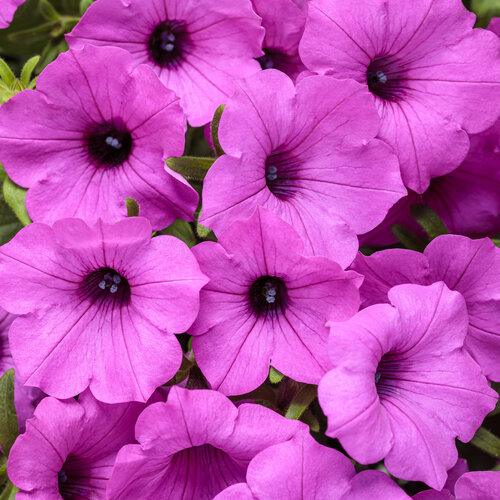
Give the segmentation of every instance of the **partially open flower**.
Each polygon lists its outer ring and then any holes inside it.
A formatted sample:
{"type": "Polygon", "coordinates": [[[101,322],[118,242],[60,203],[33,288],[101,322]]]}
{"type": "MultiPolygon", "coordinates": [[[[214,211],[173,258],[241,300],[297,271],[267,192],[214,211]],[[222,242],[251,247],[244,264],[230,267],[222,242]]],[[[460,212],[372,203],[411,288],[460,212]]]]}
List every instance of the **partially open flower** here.
{"type": "Polygon", "coordinates": [[[348,454],[360,463],[369,464],[385,459],[385,465],[391,474],[406,480],[423,481],[433,488],[441,490],[447,478],[446,471],[456,463],[458,455],[455,445],[455,437],[465,442],[470,441],[486,415],[495,407],[498,395],[489,385],[480,368],[463,348],[468,324],[467,311],[463,297],[458,293],[449,290],[444,283],[439,282],[426,287],[417,285],[399,285],[388,291],[391,304],[379,304],[368,307],[344,323],[331,323],[331,334],[329,340],[329,355],[334,368],[321,380],[318,390],[319,402],[328,418],[327,435],[338,438],[348,454]]]}
{"type": "Polygon", "coordinates": [[[261,451],[277,443],[287,441],[299,432],[305,432],[306,426],[299,421],[287,419],[260,405],[243,403],[237,409],[231,401],[218,392],[206,390],[189,390],[173,387],[169,393],[167,402],[153,404],[139,416],[136,427],[136,438],[140,443],[126,446],[119,452],[108,490],[108,500],[157,499],[181,500],[185,499],[210,500],[221,491],[231,485],[244,481],[248,465],[251,459],[261,451]]]}
{"type": "MultiPolygon", "coordinates": [[[[37,407],[33,418],[27,421],[26,432],[17,438],[11,450],[8,462],[8,474],[10,479],[21,491],[16,494],[16,499],[72,500],[83,499],[104,500],[106,496],[106,488],[119,449],[126,444],[134,442],[134,428],[136,419],[146,405],[140,403],[104,404],[97,401],[87,390],[77,400],[71,399],[61,401],[51,397],[45,398],[37,407]]],[[[159,401],[160,397],[155,395],[153,401],[159,401]]]]}

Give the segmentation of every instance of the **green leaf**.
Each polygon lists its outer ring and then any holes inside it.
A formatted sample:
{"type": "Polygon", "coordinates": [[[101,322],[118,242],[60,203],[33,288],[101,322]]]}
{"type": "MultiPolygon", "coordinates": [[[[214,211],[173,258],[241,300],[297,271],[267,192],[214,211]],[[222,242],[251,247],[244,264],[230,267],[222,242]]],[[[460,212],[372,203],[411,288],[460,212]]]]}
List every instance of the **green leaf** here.
{"type": "Polygon", "coordinates": [[[300,390],[291,402],[289,407],[286,412],[285,417],[291,419],[299,419],[312,402],[317,396],[317,386],[308,384],[304,384],[300,390]]]}
{"type": "Polygon", "coordinates": [[[408,249],[415,250],[422,253],[426,246],[426,242],[421,238],[418,237],[405,227],[400,224],[395,224],[391,226],[391,230],[394,236],[408,249]]]}
{"type": "Polygon", "coordinates": [[[176,237],[187,244],[190,248],[197,244],[197,240],[192,228],[189,223],[181,219],[177,219],[176,221],[158,234],[165,235],[170,235],[176,237]]]}
{"type": "Polygon", "coordinates": [[[8,87],[12,87],[11,86],[15,80],[16,79],[14,74],[6,62],[1,58],[0,59],[0,78],[4,81],[7,86],[8,87]]]}
{"type": "Polygon", "coordinates": [[[179,173],[188,180],[195,180],[200,181],[204,179],[209,168],[211,167],[215,160],[214,158],[194,157],[184,156],[186,157],[171,157],[166,160],[167,165],[173,170],[179,173]]]}
{"type": "Polygon", "coordinates": [[[0,494],[0,500],[14,500],[19,489],[13,485],[13,483],[9,481],[7,481],[7,482],[4,489],[3,490],[0,494]]]}
{"type": "Polygon", "coordinates": [[[284,378],[284,374],[283,374],[271,366],[270,365],[269,379],[272,384],[278,384],[284,378]]]}
{"type": "Polygon", "coordinates": [[[433,209],[423,204],[417,204],[412,205],[410,208],[411,215],[424,230],[428,235],[432,239],[444,234],[448,234],[449,232],[441,219],[433,209]]]}
{"type": "Polygon", "coordinates": [[[483,27],[487,26],[491,18],[500,16],[500,0],[471,0],[471,6],[472,10],[476,13],[479,19],[478,24],[483,27]]]}
{"type": "MultiPolygon", "coordinates": [[[[0,245],[7,243],[23,226],[10,207],[5,201],[3,194],[3,191],[0,191],[0,245]]],[[[0,182],[4,179],[5,173],[1,167],[0,172],[0,182]]]]}
{"type": "Polygon", "coordinates": [[[217,156],[221,156],[225,154],[220,144],[218,132],[221,118],[226,105],[220,105],[215,112],[214,116],[211,123],[211,136],[212,140],[217,156]]]}
{"type": "Polygon", "coordinates": [[[34,56],[27,61],[23,67],[21,74],[21,81],[24,87],[28,88],[30,84],[32,74],[35,68],[39,61],[40,56],[34,56]]]}
{"type": "Polygon", "coordinates": [[[48,0],[39,0],[39,9],[41,14],[46,20],[51,21],[60,21],[60,18],[61,19],[59,14],[53,6],[48,0]]]}
{"type": "Polygon", "coordinates": [[[126,198],[127,216],[128,217],[134,217],[139,216],[139,206],[137,202],[134,199],[130,198],[126,198]]]}
{"type": "Polygon", "coordinates": [[[27,39],[29,39],[31,43],[44,40],[49,37],[49,35],[53,27],[53,22],[47,22],[34,27],[25,29],[10,33],[8,37],[9,41],[19,44],[21,44],[27,39]]]}
{"type": "Polygon", "coordinates": [[[482,427],[480,427],[473,438],[470,442],[472,444],[486,453],[494,457],[500,457],[500,439],[489,431],[482,427]]]}
{"type": "Polygon", "coordinates": [[[80,15],[83,15],[87,9],[93,2],[93,0],[80,0],[79,9],[80,15]]]}
{"type": "Polygon", "coordinates": [[[211,229],[202,225],[198,223],[197,222],[196,229],[196,233],[198,237],[202,240],[215,241],[216,243],[217,239],[215,235],[211,229]]]}
{"type": "Polygon", "coordinates": [[[498,238],[491,238],[491,240],[493,243],[494,244],[498,247],[500,247],[500,239],[498,238]]]}
{"type": "Polygon", "coordinates": [[[0,444],[5,454],[8,455],[13,444],[18,435],[18,421],[14,401],[14,370],[12,369],[6,371],[0,379],[0,444]]]}
{"type": "Polygon", "coordinates": [[[28,214],[25,204],[25,199],[27,190],[17,185],[7,177],[4,181],[3,186],[3,194],[5,200],[14,212],[23,225],[27,225],[31,223],[31,220],[28,214]]]}

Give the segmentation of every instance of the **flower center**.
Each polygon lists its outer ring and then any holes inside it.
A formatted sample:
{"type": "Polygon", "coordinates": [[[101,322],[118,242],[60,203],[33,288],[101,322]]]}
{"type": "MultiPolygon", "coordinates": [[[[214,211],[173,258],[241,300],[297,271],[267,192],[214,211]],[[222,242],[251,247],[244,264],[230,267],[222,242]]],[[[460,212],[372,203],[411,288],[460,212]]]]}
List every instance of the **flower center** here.
{"type": "Polygon", "coordinates": [[[278,198],[285,200],[293,197],[296,193],[297,175],[300,170],[300,162],[295,158],[282,153],[273,153],[266,158],[265,171],[266,184],[270,191],[278,198]]]}
{"type": "Polygon", "coordinates": [[[404,76],[401,63],[388,57],[380,57],[373,60],[370,64],[367,70],[367,82],[369,89],[372,93],[385,100],[395,101],[404,96],[404,90],[402,85],[404,76]]]}
{"type": "Polygon", "coordinates": [[[127,303],[130,297],[130,286],[127,280],[115,270],[106,267],[98,269],[90,273],[84,280],[81,287],[83,298],[88,298],[95,301],[99,299],[102,300],[117,302],[120,304],[127,303]]]}
{"type": "Polygon", "coordinates": [[[288,297],[286,285],[283,280],[277,277],[265,275],[260,277],[254,281],[250,288],[249,295],[250,302],[253,312],[258,316],[276,315],[279,310],[283,311],[286,306],[288,301],[288,297]]]}
{"type": "Polygon", "coordinates": [[[88,150],[91,160],[99,166],[110,167],[115,167],[125,162],[128,158],[131,152],[132,146],[132,138],[130,134],[123,125],[116,126],[110,123],[106,123],[97,127],[88,134],[87,141],[88,150]]]}
{"type": "Polygon", "coordinates": [[[182,21],[169,21],[168,20],[159,24],[153,31],[149,39],[148,48],[150,55],[155,63],[162,67],[172,67],[177,66],[182,59],[186,48],[186,44],[189,40],[189,36],[187,32],[185,23],[182,21]]]}

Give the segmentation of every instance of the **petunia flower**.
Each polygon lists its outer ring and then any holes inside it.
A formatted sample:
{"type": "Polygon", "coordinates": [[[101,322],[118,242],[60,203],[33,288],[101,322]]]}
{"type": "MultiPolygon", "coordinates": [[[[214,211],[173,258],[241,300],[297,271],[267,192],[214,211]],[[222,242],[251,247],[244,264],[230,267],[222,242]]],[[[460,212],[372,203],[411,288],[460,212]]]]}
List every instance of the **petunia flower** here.
{"type": "Polygon", "coordinates": [[[497,500],[500,489],[500,471],[479,471],[469,472],[467,471],[457,479],[457,481],[450,486],[450,489],[446,488],[440,491],[432,490],[425,490],[412,497],[416,500],[497,500]]]}
{"type": "Polygon", "coordinates": [[[218,106],[224,103],[234,88],[233,79],[247,76],[259,70],[260,66],[255,59],[262,55],[261,47],[264,31],[260,25],[260,19],[253,10],[250,0],[97,0],[85,13],[80,22],[66,38],[71,48],[80,47],[85,44],[117,46],[130,51],[136,62],[149,64],[156,72],[164,84],[178,95],[189,122],[193,126],[200,126],[209,122],[218,106]]]}
{"type": "Polygon", "coordinates": [[[487,377],[491,380],[500,381],[500,328],[498,319],[500,314],[500,285],[498,279],[500,271],[500,250],[489,239],[473,240],[463,236],[453,235],[443,235],[434,239],[426,248],[423,254],[414,251],[401,249],[391,249],[378,252],[367,258],[360,253],[351,267],[365,277],[361,289],[362,303],[363,307],[388,301],[387,294],[392,286],[405,283],[428,285],[441,280],[451,289],[460,292],[466,301],[468,314],[469,330],[465,342],[465,347],[479,364],[487,377]]]}
{"type": "Polygon", "coordinates": [[[262,25],[265,29],[265,35],[263,43],[264,56],[259,57],[258,60],[263,70],[273,68],[282,71],[295,80],[299,74],[306,69],[301,60],[298,51],[299,43],[303,33],[306,21],[308,0],[252,0],[255,11],[262,19],[262,25]]]}
{"type": "Polygon", "coordinates": [[[307,431],[294,436],[291,440],[268,447],[255,456],[249,464],[246,475],[246,483],[239,483],[223,490],[214,500],[272,500],[276,499],[299,500],[365,500],[369,498],[373,500],[402,500],[410,498],[384,473],[374,470],[368,470],[356,475],[354,467],[348,458],[336,450],[321,445],[314,440],[307,431]]]}
{"type": "Polygon", "coordinates": [[[361,83],[374,98],[382,123],[378,136],[394,147],[399,159],[405,185],[419,194],[425,192],[432,178],[442,176],[457,168],[465,157],[469,147],[468,133],[478,133],[491,126],[500,115],[500,39],[492,33],[481,29],[473,29],[475,15],[466,10],[461,0],[425,0],[408,3],[400,0],[356,0],[347,2],[338,0],[311,0],[304,34],[299,49],[301,59],[310,70],[344,79],[351,78],[361,83]]]}
{"type": "MultiPolygon", "coordinates": [[[[433,178],[428,188],[421,196],[412,191],[405,197],[398,201],[389,211],[384,221],[376,228],[359,238],[362,245],[387,246],[398,242],[391,230],[392,224],[401,224],[419,236],[426,236],[411,214],[410,208],[413,204],[422,203],[433,209],[442,220],[451,233],[477,237],[491,236],[500,233],[500,153],[472,147],[465,161],[454,171],[441,177],[433,178]]],[[[480,141],[492,140],[493,133],[489,133],[489,139],[482,137],[480,141]]]]}
{"type": "MultiPolygon", "coordinates": [[[[24,432],[26,420],[32,416],[34,411],[35,407],[43,396],[43,392],[36,388],[24,386],[20,381],[19,375],[16,374],[14,381],[14,401],[19,427],[19,432],[24,432]]],[[[8,369],[14,369],[17,373],[17,369],[15,366],[11,356],[8,338],[8,332],[10,327],[16,316],[9,313],[0,308],[0,378],[8,369]]]]}
{"type": "MultiPolygon", "coordinates": [[[[106,496],[106,488],[119,449],[126,444],[134,442],[134,424],[145,405],[140,403],[105,404],[97,401],[89,391],[85,391],[78,400],[70,399],[62,401],[49,397],[42,400],[35,411],[34,417],[27,421],[26,432],[18,437],[11,450],[8,461],[8,474],[10,479],[20,489],[15,498],[19,500],[36,498],[45,500],[80,499],[104,500],[106,496]]],[[[161,398],[155,395],[152,401],[157,401],[161,398]]]]}
{"type": "Polygon", "coordinates": [[[197,194],[180,175],[165,167],[165,157],[183,155],[185,124],[178,98],[162,85],[152,70],[144,65],[134,68],[132,56],[122,49],[89,46],[81,50],[71,50],[62,54],[42,72],[37,81],[37,90],[27,90],[17,94],[0,108],[0,158],[10,178],[16,183],[29,188],[26,199],[27,210],[33,220],[51,224],[62,218],[77,217],[93,223],[99,218],[112,223],[127,216],[125,198],[133,198],[139,203],[141,215],[150,219],[154,229],[162,229],[178,218],[192,219],[197,203],[197,194]]]}
{"type": "Polygon", "coordinates": [[[27,0],[2,0],[2,5],[0,11],[0,29],[7,28],[10,24],[16,11],[18,7],[27,0]]]}
{"type": "Polygon", "coordinates": [[[347,319],[358,311],[360,277],[357,273],[343,271],[337,263],[322,257],[304,257],[304,242],[293,229],[273,213],[259,207],[249,219],[235,222],[219,236],[218,243],[210,242],[201,243],[193,248],[202,270],[211,280],[202,290],[200,313],[189,332],[193,335],[193,352],[200,368],[212,387],[228,395],[243,394],[257,388],[268,376],[270,364],[283,373],[297,381],[316,384],[330,367],[326,347],[328,335],[327,320],[334,317],[340,322],[347,319]]]}
{"type": "Polygon", "coordinates": [[[385,458],[385,465],[391,474],[406,480],[423,481],[436,490],[444,486],[447,476],[446,471],[456,463],[458,455],[455,445],[455,437],[465,442],[470,441],[486,415],[495,407],[498,395],[489,385],[480,368],[463,348],[468,322],[464,298],[458,292],[450,291],[442,281],[426,287],[410,284],[396,286],[389,291],[390,304],[380,304],[367,307],[345,323],[330,323],[329,354],[334,367],[320,382],[318,390],[319,402],[328,419],[327,435],[338,438],[348,454],[358,462],[369,465],[385,458]]]}
{"type": "Polygon", "coordinates": [[[202,390],[190,390],[174,387],[170,390],[167,403],[155,403],[144,410],[137,420],[136,437],[139,444],[126,445],[119,452],[108,488],[108,500],[135,499],[161,499],[178,500],[185,499],[210,500],[221,491],[230,485],[244,481],[247,468],[251,459],[265,448],[289,439],[299,432],[304,432],[306,426],[298,421],[287,419],[261,405],[244,403],[237,408],[231,401],[216,391],[202,390]]]}
{"type": "Polygon", "coordinates": [[[51,227],[36,222],[24,228],[8,243],[0,248],[0,305],[12,313],[21,314],[12,324],[9,335],[12,355],[23,383],[41,388],[45,392],[58,398],[69,398],[89,387],[95,397],[104,402],[146,401],[156,388],[170,379],[181,365],[182,349],[173,333],[182,333],[190,326],[197,314],[199,306],[199,291],[207,281],[187,246],[178,239],[168,236],[157,236],[151,240],[151,226],[146,219],[135,217],[110,225],[99,222],[91,228],[79,219],[64,219],[51,227]]]}
{"type": "Polygon", "coordinates": [[[234,220],[250,216],[256,206],[260,205],[276,213],[295,228],[304,240],[308,254],[330,257],[343,265],[352,258],[352,252],[357,244],[352,231],[361,234],[373,228],[382,221],[390,207],[407,192],[401,183],[397,160],[387,145],[373,138],[379,130],[379,119],[371,98],[359,83],[318,76],[305,77],[294,87],[293,82],[282,71],[266,70],[238,83],[238,88],[226,105],[219,127],[219,140],[226,154],[217,159],[205,178],[201,222],[219,234],[234,220]]]}

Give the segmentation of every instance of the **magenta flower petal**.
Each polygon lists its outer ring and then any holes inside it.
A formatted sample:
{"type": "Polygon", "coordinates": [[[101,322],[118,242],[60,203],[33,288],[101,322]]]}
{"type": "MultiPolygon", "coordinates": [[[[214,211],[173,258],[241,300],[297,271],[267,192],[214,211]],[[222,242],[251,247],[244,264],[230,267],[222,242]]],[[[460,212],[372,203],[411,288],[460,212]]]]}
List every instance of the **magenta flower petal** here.
{"type": "Polygon", "coordinates": [[[492,34],[480,29],[472,30],[476,17],[466,10],[460,0],[425,0],[409,6],[397,0],[357,0],[353,2],[332,2],[328,0],[311,0],[304,34],[299,49],[302,60],[310,70],[340,78],[352,78],[361,83],[374,96],[382,122],[379,137],[393,145],[400,160],[403,179],[406,186],[421,194],[428,188],[430,179],[449,173],[459,165],[467,153],[469,141],[465,132],[478,133],[492,125],[500,113],[500,62],[498,56],[500,40],[492,34]]]}
{"type": "Polygon", "coordinates": [[[465,347],[479,364],[488,378],[492,380],[500,380],[500,369],[497,362],[500,355],[500,345],[498,340],[500,335],[497,318],[500,313],[500,288],[496,277],[500,271],[500,251],[489,239],[475,240],[456,235],[442,235],[432,241],[425,250],[424,255],[414,251],[393,249],[378,252],[369,257],[359,254],[352,268],[365,277],[361,290],[363,306],[387,301],[387,293],[392,286],[405,283],[430,284],[437,281],[443,281],[451,289],[459,292],[465,297],[469,320],[469,328],[465,343],[465,347]]]}
{"type": "Polygon", "coordinates": [[[125,444],[134,442],[134,427],[137,417],[146,405],[138,403],[127,403],[110,405],[97,402],[87,390],[77,401],[70,399],[61,401],[51,397],[45,398],[37,407],[33,418],[27,421],[25,433],[19,436],[12,447],[8,462],[8,475],[12,482],[21,490],[15,497],[20,499],[37,498],[49,500],[56,500],[62,498],[79,498],[106,499],[105,491],[119,449],[125,444]]]}
{"type": "Polygon", "coordinates": [[[336,80],[319,76],[303,78],[295,87],[287,76],[275,70],[266,70],[239,83],[239,87],[226,106],[219,128],[220,142],[227,155],[218,159],[209,171],[204,184],[202,222],[220,234],[234,219],[250,216],[256,206],[260,205],[276,213],[295,228],[304,239],[308,254],[328,256],[342,264],[350,258],[354,243],[346,224],[359,234],[378,224],[393,204],[406,193],[401,183],[396,159],[386,145],[372,138],[378,133],[379,121],[371,98],[357,82],[336,80]]]}
{"type": "Polygon", "coordinates": [[[123,0],[99,0],[89,7],[79,23],[66,38],[72,49],[86,44],[118,46],[131,52],[136,63],[145,63],[151,66],[165,85],[180,97],[182,106],[191,125],[200,126],[210,121],[216,108],[225,102],[234,89],[233,79],[247,76],[259,70],[259,64],[253,59],[262,55],[261,46],[264,31],[260,25],[260,18],[253,12],[250,0],[240,0],[236,2],[229,0],[150,0],[139,2],[130,2],[123,0]]]}
{"type": "Polygon", "coordinates": [[[368,497],[371,500],[406,500],[410,498],[388,475],[376,470],[365,470],[355,475],[351,481],[350,489],[342,498],[342,500],[366,500],[368,497]]]}
{"type": "Polygon", "coordinates": [[[385,304],[368,307],[346,322],[330,324],[332,333],[329,342],[329,353],[334,367],[319,384],[319,401],[328,418],[327,435],[338,438],[345,449],[354,459],[362,463],[371,463],[385,457],[385,465],[392,474],[403,479],[424,481],[433,488],[442,489],[446,480],[446,472],[457,460],[455,437],[465,442],[470,440],[488,412],[495,406],[498,394],[490,388],[479,367],[462,347],[467,333],[467,310],[462,295],[449,290],[444,283],[440,282],[427,287],[416,285],[401,285],[391,289],[389,296],[392,306],[385,304]]]}
{"type": "Polygon", "coordinates": [[[95,397],[105,402],[146,401],[156,387],[168,381],[175,373],[181,362],[181,349],[173,333],[183,333],[195,319],[199,305],[199,290],[207,282],[194,257],[184,243],[172,237],[159,236],[151,240],[151,225],[144,218],[130,218],[114,225],[107,225],[101,222],[92,227],[77,219],[67,219],[56,223],[53,228],[35,223],[26,227],[10,242],[0,249],[0,283],[8,292],[1,296],[2,306],[16,314],[24,314],[15,320],[10,331],[10,342],[13,356],[23,382],[35,386],[56,397],[67,398],[79,393],[89,386],[95,397]]]}
{"type": "Polygon", "coordinates": [[[242,394],[258,387],[267,377],[270,364],[295,380],[316,384],[329,367],[326,345],[328,333],[325,323],[329,317],[340,321],[350,318],[358,309],[359,274],[343,271],[337,263],[321,257],[304,257],[304,246],[298,234],[275,214],[259,207],[249,219],[235,222],[221,234],[217,243],[203,243],[193,248],[203,272],[209,276],[211,282],[201,291],[201,312],[189,332],[194,335],[193,349],[197,362],[212,387],[226,394],[242,394]]]}
{"type": "Polygon", "coordinates": [[[252,0],[255,11],[262,19],[262,25],[265,29],[265,35],[263,43],[264,56],[257,58],[263,69],[275,68],[285,73],[295,80],[299,74],[306,69],[301,60],[298,51],[299,43],[305,27],[308,0],[276,0],[272,2],[265,0],[252,0]]]}
{"type": "Polygon", "coordinates": [[[18,7],[27,0],[4,0],[2,4],[2,8],[0,11],[0,29],[7,28],[10,24],[16,11],[18,7]]]}
{"type": "Polygon", "coordinates": [[[149,498],[182,498],[211,499],[226,487],[243,482],[249,462],[257,453],[270,446],[289,439],[300,431],[304,432],[304,424],[286,419],[266,408],[253,404],[243,404],[237,408],[221,394],[214,391],[200,390],[190,391],[174,387],[170,391],[167,403],[154,404],[141,414],[136,425],[136,437],[140,444],[125,446],[119,453],[108,490],[110,500],[142,498],[146,491],[149,498]]]}
{"type": "Polygon", "coordinates": [[[19,426],[19,432],[24,432],[26,420],[32,416],[36,405],[44,395],[39,389],[32,387],[24,386],[21,382],[11,355],[8,338],[8,334],[10,327],[16,316],[0,309],[0,377],[9,369],[14,369],[16,373],[14,383],[14,400],[19,426]]]}
{"type": "Polygon", "coordinates": [[[65,53],[43,71],[38,80],[36,91],[27,90],[16,95],[0,109],[0,155],[7,172],[14,181],[29,189],[26,202],[29,213],[33,220],[52,224],[60,218],[78,217],[93,223],[100,217],[106,222],[114,222],[127,216],[125,198],[134,198],[140,206],[141,215],[147,216],[155,229],[162,229],[178,218],[192,219],[198,198],[196,193],[181,176],[167,169],[164,160],[170,156],[180,156],[184,148],[185,121],[176,95],[164,87],[151,69],[145,66],[133,67],[133,58],[128,52],[115,48],[90,47],[65,53]]]}

